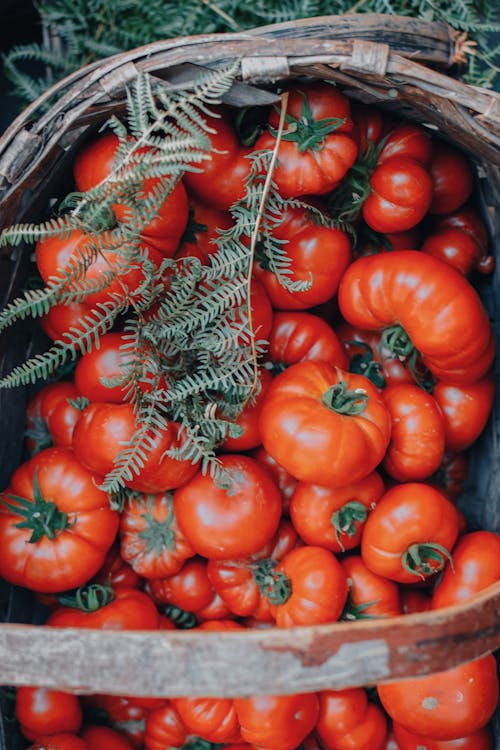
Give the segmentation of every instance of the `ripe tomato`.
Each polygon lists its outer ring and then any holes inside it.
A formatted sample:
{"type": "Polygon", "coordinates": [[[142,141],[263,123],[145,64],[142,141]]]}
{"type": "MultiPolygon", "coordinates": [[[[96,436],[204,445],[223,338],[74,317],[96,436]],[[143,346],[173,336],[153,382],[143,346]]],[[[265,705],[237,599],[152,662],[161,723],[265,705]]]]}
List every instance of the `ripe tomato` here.
{"type": "Polygon", "coordinates": [[[489,655],[447,670],[420,677],[377,685],[378,694],[383,706],[392,719],[409,731],[439,740],[453,740],[472,734],[485,726],[493,714],[498,703],[498,683],[496,661],[493,655],[489,655]]]}
{"type": "Polygon", "coordinates": [[[348,369],[348,358],[345,350],[337,335],[328,323],[318,316],[307,312],[285,311],[287,312],[274,312],[273,325],[270,333],[269,342],[268,358],[272,364],[272,369],[276,374],[290,365],[305,360],[323,360],[342,369],[348,369]]]}
{"type": "Polygon", "coordinates": [[[475,271],[488,274],[494,270],[495,264],[494,256],[488,255],[489,238],[487,229],[478,212],[473,208],[467,207],[443,216],[439,216],[432,226],[429,234],[421,248],[422,251],[427,252],[451,264],[464,275],[468,275],[475,271]]]}
{"type": "Polygon", "coordinates": [[[126,399],[126,388],[123,384],[111,386],[105,384],[105,379],[110,380],[121,376],[132,361],[131,355],[126,347],[127,339],[123,333],[117,332],[110,332],[100,337],[99,346],[85,353],[78,362],[74,374],[75,384],[81,394],[90,401],[113,403],[123,403],[126,399]]]}
{"type": "Polygon", "coordinates": [[[376,705],[372,703],[368,703],[364,714],[360,722],[349,731],[339,734],[335,732],[322,731],[318,730],[318,735],[325,750],[383,750],[385,744],[387,733],[387,720],[385,715],[381,709],[376,705]]]}
{"type": "Polygon", "coordinates": [[[147,750],[163,750],[170,747],[180,748],[183,747],[188,738],[188,733],[177,711],[170,701],[167,705],[150,711],[147,717],[145,729],[144,746],[147,750]]]}
{"type": "Polygon", "coordinates": [[[430,214],[445,214],[458,210],[469,198],[473,189],[473,173],[469,160],[457,149],[440,141],[435,141],[430,166],[430,172],[433,184],[432,201],[429,210],[430,214]]]}
{"type": "MultiPolygon", "coordinates": [[[[166,199],[161,205],[155,217],[142,229],[141,234],[145,241],[167,257],[174,255],[187,224],[188,216],[188,202],[184,184],[178,181],[166,199]]],[[[112,174],[116,167],[115,161],[119,145],[118,137],[112,133],[105,133],[84,146],[74,158],[73,169],[76,186],[79,191],[85,192],[95,187],[112,174]]],[[[150,197],[161,186],[162,178],[146,178],[143,185],[144,197],[150,197]]],[[[129,220],[127,206],[120,204],[114,204],[113,209],[117,219],[125,223],[129,220]]],[[[121,167],[120,172],[126,178],[126,167],[121,167]]],[[[143,153],[148,149],[140,148],[137,153],[143,153]]]]}
{"type": "Polygon", "coordinates": [[[180,571],[173,575],[159,579],[149,579],[147,588],[153,599],[159,606],[172,605],[185,612],[196,613],[203,611],[212,604],[215,592],[209,580],[206,559],[195,557],[186,561],[180,571]]]}
{"type": "Polygon", "coordinates": [[[266,451],[292,475],[304,481],[321,485],[340,486],[360,480],[372,472],[384,456],[390,437],[390,417],[377,388],[366,377],[342,371],[325,362],[305,361],[293,365],[276,377],[268,390],[260,418],[260,427],[262,442],[266,451]]]}
{"type": "Polygon", "coordinates": [[[175,256],[176,258],[193,256],[198,258],[205,264],[209,256],[217,251],[217,245],[215,241],[220,235],[219,230],[227,230],[234,224],[230,212],[218,210],[209,204],[202,203],[189,196],[189,216],[187,225],[182,238],[180,246],[175,256]]]}
{"type": "Polygon", "coordinates": [[[280,595],[280,603],[273,603],[271,610],[278,627],[289,627],[297,625],[311,625],[337,621],[342,613],[347,597],[347,578],[339,562],[329,550],[315,546],[297,547],[288,553],[276,567],[272,574],[276,583],[275,593],[280,595]]]}
{"type": "Polygon", "coordinates": [[[40,327],[47,336],[54,341],[64,339],[66,334],[72,329],[81,330],[83,331],[82,320],[91,313],[88,305],[80,302],[74,302],[67,304],[58,304],[51,307],[47,313],[40,317],[40,327]]]}
{"type": "Polygon", "coordinates": [[[384,492],[384,483],[379,474],[373,472],[361,480],[341,487],[328,487],[302,482],[297,484],[290,503],[290,516],[295,528],[303,541],[307,544],[321,546],[337,553],[359,546],[364,525],[369,514],[384,492]]]}
{"type": "Polygon", "coordinates": [[[69,401],[77,399],[80,395],[74,383],[67,381],[58,381],[44,385],[28,403],[26,411],[26,445],[31,455],[36,452],[53,444],[53,439],[48,427],[48,419],[61,402],[70,407],[69,401]]]}
{"type": "MultiPolygon", "coordinates": [[[[348,99],[334,86],[324,82],[295,85],[289,88],[285,127],[278,149],[278,162],[272,176],[281,195],[285,198],[329,193],[344,176],[356,160],[358,149],[356,142],[349,134],[353,127],[348,99]]],[[[279,126],[280,112],[272,110],[269,119],[270,131],[260,136],[255,145],[256,150],[266,149],[273,150],[276,144],[275,129],[279,126]]]]}
{"type": "Polygon", "coordinates": [[[396,356],[415,357],[415,350],[420,353],[424,364],[436,378],[450,383],[469,384],[475,382],[489,371],[494,355],[494,341],[487,313],[474,289],[460,273],[442,261],[417,251],[397,251],[361,258],[350,265],[341,282],[338,296],[341,313],[349,323],[363,329],[384,331],[384,343],[389,345],[396,356]]]}
{"type": "Polygon", "coordinates": [[[396,722],[393,724],[394,736],[397,741],[399,750],[435,750],[493,750],[493,740],[489,729],[485,727],[464,737],[453,740],[438,740],[408,731],[401,725],[396,722]]]}
{"type": "Polygon", "coordinates": [[[458,535],[458,519],[455,507],[443,494],[429,485],[418,483],[406,483],[392,488],[380,499],[375,509],[371,512],[365,525],[361,543],[361,551],[363,559],[368,568],[378,575],[403,583],[408,583],[423,579],[444,568],[458,535]]]}
{"type": "Polygon", "coordinates": [[[91,725],[87,725],[81,732],[82,739],[86,742],[87,750],[133,750],[133,746],[123,734],[111,728],[105,726],[91,725]]]}
{"type": "Polygon", "coordinates": [[[259,747],[264,747],[268,750],[295,750],[313,729],[318,717],[319,708],[317,695],[313,693],[282,696],[262,696],[236,699],[234,702],[240,726],[241,736],[243,740],[259,747]]]}
{"type": "Polygon", "coordinates": [[[352,137],[358,142],[360,154],[365,155],[370,144],[374,145],[379,142],[388,128],[388,124],[383,113],[379,108],[352,100],[351,103],[351,109],[353,124],[352,137]]]}
{"type": "Polygon", "coordinates": [[[233,700],[217,698],[176,698],[171,701],[189,735],[194,735],[210,742],[236,742],[241,739],[239,730],[238,719],[233,700]]]}
{"type": "Polygon", "coordinates": [[[130,589],[120,588],[110,594],[105,593],[104,604],[98,600],[94,603],[90,594],[86,602],[87,609],[82,609],[78,606],[64,606],[52,612],[46,622],[46,626],[90,628],[110,630],[156,630],[159,626],[159,615],[155,605],[151,598],[145,593],[136,589],[130,589]]]}
{"type": "Polygon", "coordinates": [[[452,551],[453,567],[448,563],[434,591],[432,598],[432,610],[461,603],[468,601],[485,588],[500,580],[500,536],[493,532],[483,530],[464,534],[459,540],[452,551]]]}
{"type": "Polygon", "coordinates": [[[110,508],[108,495],[96,487],[96,478],[79,463],[70,449],[54,447],[45,449],[17,468],[0,500],[0,574],[8,581],[39,592],[54,593],[80,586],[90,579],[99,569],[116,536],[119,520],[118,513],[110,508]]]}
{"type": "Polygon", "coordinates": [[[41,735],[48,734],[56,734],[66,732],[78,733],[82,720],[82,711],[79,698],[75,695],[42,687],[18,687],[16,695],[15,715],[23,735],[27,740],[33,740],[41,735]]]}
{"type": "Polygon", "coordinates": [[[432,152],[432,141],[429,133],[419,126],[413,123],[402,123],[395,126],[389,133],[386,138],[377,160],[377,166],[395,157],[404,157],[412,159],[425,166],[430,163],[432,152]]]}
{"type": "Polygon", "coordinates": [[[289,507],[292,495],[297,484],[297,480],[285,469],[261,446],[251,453],[253,458],[265,468],[270,474],[281,493],[283,505],[282,509],[283,515],[289,515],[289,507]]]}
{"type": "Polygon", "coordinates": [[[400,482],[413,481],[420,481],[429,477],[437,470],[443,460],[445,445],[445,424],[439,404],[434,398],[416,385],[402,384],[385,387],[383,393],[384,402],[391,416],[392,425],[391,438],[383,463],[384,470],[392,477],[400,482]]]}
{"type": "Polygon", "coordinates": [[[177,573],[181,568],[185,560],[193,556],[194,551],[180,530],[174,513],[172,493],[160,493],[153,495],[131,497],[121,515],[120,524],[121,556],[138,574],[146,578],[159,578],[177,573]]]}
{"type": "Polygon", "coordinates": [[[142,583],[142,579],[132,568],[129,564],[125,562],[121,556],[119,541],[117,540],[111,547],[106,556],[102,566],[92,580],[92,582],[102,584],[108,583],[113,589],[120,588],[140,588],[142,583]]]}
{"type": "Polygon", "coordinates": [[[397,616],[402,613],[399,590],[398,585],[393,581],[375,574],[365,564],[361,556],[352,554],[345,557],[340,561],[346,575],[348,584],[348,601],[344,614],[345,619],[360,619],[397,616]]]}
{"type": "Polygon", "coordinates": [[[343,735],[353,730],[364,718],[368,705],[368,698],[365,689],[361,687],[356,687],[338,690],[323,690],[318,693],[319,703],[319,714],[316,729],[320,738],[324,741],[333,735],[343,735]]]}
{"type": "Polygon", "coordinates": [[[404,614],[413,614],[419,612],[429,611],[431,608],[431,596],[429,592],[420,590],[411,586],[400,586],[400,597],[402,612],[404,614]]]}
{"type": "Polygon", "coordinates": [[[253,449],[259,446],[261,442],[259,427],[258,425],[260,413],[262,408],[267,390],[273,379],[271,372],[264,368],[260,368],[258,373],[260,390],[253,400],[246,405],[236,420],[234,420],[236,425],[242,430],[242,434],[238,436],[234,436],[229,435],[222,444],[219,449],[225,452],[237,453],[253,449]]]}
{"type": "Polygon", "coordinates": [[[270,540],[278,528],[282,506],[279,490],[266,470],[248,455],[228,454],[220,457],[222,471],[227,473],[230,484],[226,489],[217,484],[211,476],[205,475],[200,471],[174,493],[174,511],[180,528],[196,552],[209,559],[237,559],[257,552],[270,540]]]}
{"type": "Polygon", "coordinates": [[[442,464],[434,474],[428,481],[433,486],[445,492],[452,502],[456,502],[463,491],[468,472],[468,456],[466,452],[455,453],[451,451],[445,451],[442,464]]]}
{"type": "Polygon", "coordinates": [[[142,749],[144,742],[146,721],[150,711],[165,706],[168,701],[161,699],[151,699],[103,694],[93,694],[85,697],[85,702],[91,716],[95,712],[105,720],[115,731],[120,733],[135,748],[142,749]]]}
{"type": "Polygon", "coordinates": [[[89,750],[84,740],[72,733],[59,733],[57,734],[37,737],[32,745],[27,750],[89,750]]]}
{"type": "Polygon", "coordinates": [[[490,372],[484,377],[471,385],[455,385],[439,382],[435,385],[433,396],[442,412],[444,425],[446,446],[448,450],[456,452],[463,451],[475,442],[485,427],[493,407],[495,392],[495,378],[490,372]]]}
{"type": "Polygon", "coordinates": [[[281,248],[290,260],[288,277],[291,282],[305,282],[310,285],[303,291],[285,288],[279,276],[269,268],[267,257],[257,252],[254,267],[256,276],[263,284],[275,309],[284,310],[304,310],[328,301],[336,294],[340,280],[351,259],[351,243],[346,231],[313,222],[305,208],[288,207],[284,212],[283,221],[272,230],[273,237],[284,243],[281,248]]]}

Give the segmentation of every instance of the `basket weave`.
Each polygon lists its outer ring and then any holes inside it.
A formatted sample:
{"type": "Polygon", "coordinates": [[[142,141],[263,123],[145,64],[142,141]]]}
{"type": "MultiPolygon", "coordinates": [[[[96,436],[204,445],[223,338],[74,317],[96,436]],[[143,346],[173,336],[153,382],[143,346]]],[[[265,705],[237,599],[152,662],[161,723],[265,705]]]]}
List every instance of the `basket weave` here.
{"type": "MultiPolygon", "coordinates": [[[[113,113],[121,113],[125,102],[125,88],[142,70],[163,81],[165,86],[188,87],[202,67],[214,67],[239,58],[239,78],[223,100],[236,106],[277,102],[271,84],[298,77],[336,81],[348,96],[393,111],[436,130],[469,154],[476,168],[478,188],[484,199],[484,217],[493,238],[498,233],[500,197],[500,95],[469,86],[437,70],[447,68],[462,55],[449,28],[443,24],[369,14],[357,16],[324,17],[265,27],[242,33],[188,37],[155,43],[91,65],[56,85],[19,117],[0,139],[0,226],[45,217],[48,199],[69,184],[71,165],[76,149],[113,113]],[[55,97],[56,103],[41,115],[43,104],[55,97]]],[[[71,691],[145,695],[236,696],[263,693],[288,693],[360,685],[445,669],[500,647],[500,584],[485,591],[472,602],[449,609],[391,619],[274,630],[218,633],[202,632],[111,632],[42,628],[18,624],[0,625],[0,684],[41,684],[71,691]]],[[[471,526],[500,531],[499,422],[493,418],[472,452],[469,486],[461,503],[471,526]]],[[[0,463],[4,487],[21,457],[21,435],[27,393],[0,393],[0,413],[6,434],[0,444],[0,463]]],[[[6,251],[0,258],[3,304],[19,289],[27,266],[27,251],[6,251]]],[[[23,358],[32,341],[30,326],[24,325],[1,338],[3,372],[23,358]]],[[[499,262],[496,273],[479,290],[498,334],[499,262]]]]}

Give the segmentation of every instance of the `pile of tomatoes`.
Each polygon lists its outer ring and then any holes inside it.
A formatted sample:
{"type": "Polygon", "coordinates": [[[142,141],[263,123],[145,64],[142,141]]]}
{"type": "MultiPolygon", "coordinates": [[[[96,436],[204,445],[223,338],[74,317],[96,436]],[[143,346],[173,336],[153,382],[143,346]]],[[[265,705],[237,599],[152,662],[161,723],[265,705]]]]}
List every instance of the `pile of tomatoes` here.
{"type": "MultiPolygon", "coordinates": [[[[306,282],[300,289],[283,283],[256,248],[251,289],[251,319],[255,337],[268,342],[258,362],[258,388],[236,422],[239,428],[218,447],[218,461],[232,481],[228,489],[195,463],[166,453],[181,440],[176,422],[150,444],[141,474],[128,477],[125,507],[113,506],[101,483],[138,427],[119,374],[126,363],[125,333],[118,328],[101,336],[100,346],[80,355],[72,377],[44,384],[28,405],[26,445],[32,456],[16,469],[0,500],[0,576],[33,591],[47,608],[46,626],[121,629],[233,629],[302,626],[371,617],[388,617],[463,603],[500,579],[500,535],[470,528],[456,504],[467,475],[467,451],[485,429],[494,401],[494,338],[488,315],[473,286],[474,274],[493,271],[486,228],[474,203],[472,169],[464,154],[417,126],[348,100],[336,87],[322,82],[287,86],[287,111],[277,144],[279,111],[267,112],[252,146],[242,146],[231,110],[222,108],[210,121],[211,157],[199,171],[187,172],[142,234],[150,259],[194,257],[208,264],[218,230],[232,226],[231,206],[244,196],[251,152],[263,149],[278,150],[273,179],[280,196],[289,201],[274,231],[288,258],[290,280],[306,282]],[[353,220],[358,242],[354,243],[343,221],[353,220]],[[331,217],[321,223],[307,207],[331,217]]],[[[39,750],[209,749],[312,750],[445,750],[451,748],[486,750],[493,745],[487,725],[499,700],[495,657],[491,656],[427,677],[360,688],[296,695],[230,699],[181,698],[169,700],[96,695],[83,698],[35,687],[17,690],[16,713],[23,735],[39,750]]],[[[88,276],[96,279],[96,291],[83,302],[54,307],[41,319],[44,332],[56,341],[96,305],[141,287],[141,270],[119,268],[119,259],[109,256],[89,263],[88,276]]],[[[84,192],[107,178],[113,168],[118,139],[105,133],[82,148],[74,163],[75,188],[84,192]]],[[[36,245],[37,268],[45,282],[69,268],[86,241],[76,230],[69,236],[47,238],[36,245]]],[[[116,221],[126,221],[126,210],[115,206],[116,221]]],[[[154,178],[144,185],[145,194],[155,189],[154,178]]]]}

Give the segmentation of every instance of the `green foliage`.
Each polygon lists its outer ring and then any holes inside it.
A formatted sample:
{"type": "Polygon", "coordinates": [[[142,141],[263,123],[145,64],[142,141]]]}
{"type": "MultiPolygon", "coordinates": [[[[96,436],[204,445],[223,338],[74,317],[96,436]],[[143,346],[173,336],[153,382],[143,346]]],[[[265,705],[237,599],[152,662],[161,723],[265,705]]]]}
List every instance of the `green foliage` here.
{"type": "Polygon", "coordinates": [[[13,83],[15,93],[26,101],[33,101],[55,81],[91,62],[161,39],[216,32],[239,31],[257,26],[323,15],[368,12],[395,14],[444,21],[459,32],[466,32],[470,40],[476,43],[476,55],[469,55],[463,73],[466,80],[477,85],[494,86],[499,67],[500,45],[497,40],[500,29],[500,6],[493,0],[350,0],[258,0],[252,3],[242,3],[238,0],[185,0],[180,4],[174,0],[147,0],[139,4],[134,0],[45,0],[36,4],[43,26],[57,30],[59,47],[33,44],[13,48],[4,58],[5,72],[13,83]],[[34,61],[40,64],[42,74],[37,79],[28,73],[34,61]]]}

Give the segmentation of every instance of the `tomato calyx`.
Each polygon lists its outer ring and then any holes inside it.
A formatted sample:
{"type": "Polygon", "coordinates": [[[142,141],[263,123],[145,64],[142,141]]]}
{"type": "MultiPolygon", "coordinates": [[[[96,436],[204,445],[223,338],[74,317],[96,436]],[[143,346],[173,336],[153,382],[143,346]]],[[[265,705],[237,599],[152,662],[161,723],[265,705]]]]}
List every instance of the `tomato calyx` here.
{"type": "Polygon", "coordinates": [[[417,543],[410,545],[401,558],[403,568],[411,574],[419,577],[423,580],[427,577],[443,569],[447,561],[453,570],[453,560],[448,550],[441,545],[435,542],[426,542],[424,543],[417,543]]]}
{"type": "Polygon", "coordinates": [[[7,493],[3,496],[15,501],[11,503],[2,498],[0,502],[11,511],[25,519],[15,524],[16,528],[23,529],[28,529],[32,532],[28,542],[33,544],[39,542],[44,536],[53,541],[56,536],[71,525],[68,514],[60,510],[54,502],[43,498],[38,481],[37,473],[35,471],[33,485],[33,500],[7,493]]]}
{"type": "MultiPolygon", "coordinates": [[[[214,743],[204,739],[197,737],[191,737],[182,746],[179,750],[219,750],[224,747],[224,744],[218,743],[214,743]]],[[[177,750],[173,748],[168,750],[177,750]]]]}
{"type": "Polygon", "coordinates": [[[331,522],[335,530],[336,539],[343,552],[345,549],[341,541],[342,534],[346,534],[350,537],[355,536],[357,529],[356,523],[365,523],[367,516],[367,507],[360,502],[355,500],[350,500],[338,510],[333,513],[331,518],[331,522]]]}
{"type": "Polygon", "coordinates": [[[52,438],[45,419],[41,417],[35,417],[30,419],[30,425],[26,429],[23,437],[33,443],[33,449],[29,452],[32,456],[44,449],[52,446],[52,438]]]}
{"type": "Polygon", "coordinates": [[[173,622],[178,629],[189,629],[197,627],[198,621],[194,613],[188,612],[173,604],[167,604],[163,610],[164,614],[173,622]]]}
{"type": "Polygon", "coordinates": [[[365,614],[365,611],[371,607],[379,603],[379,600],[374,600],[357,604],[354,604],[351,592],[349,592],[345,606],[339,620],[346,621],[366,620],[377,619],[377,616],[373,615],[365,614]]]}
{"type": "Polygon", "coordinates": [[[406,362],[409,370],[416,384],[428,393],[433,393],[435,382],[427,369],[422,364],[419,358],[420,354],[413,344],[408,334],[400,324],[395,324],[383,330],[379,344],[379,353],[382,360],[384,349],[388,350],[391,354],[402,362],[406,362]]]}
{"type": "Polygon", "coordinates": [[[202,224],[196,221],[194,209],[190,206],[188,214],[188,222],[179,244],[181,246],[185,243],[197,243],[197,235],[202,232],[208,232],[209,227],[205,224],[202,224]]]}
{"type": "Polygon", "coordinates": [[[367,147],[347,173],[339,186],[332,192],[328,207],[328,213],[341,221],[351,222],[357,219],[364,203],[372,191],[371,182],[371,176],[376,167],[378,159],[387,139],[386,136],[379,144],[369,141],[367,147]]]}
{"type": "Polygon", "coordinates": [[[252,568],[252,572],[255,580],[262,594],[269,600],[272,605],[282,605],[289,599],[292,593],[292,587],[290,578],[280,571],[276,571],[277,561],[269,558],[258,561],[252,568]]]}
{"type": "Polygon", "coordinates": [[[138,537],[146,543],[146,552],[153,552],[158,556],[166,549],[171,550],[175,550],[175,535],[171,527],[174,520],[173,503],[173,493],[169,492],[166,499],[167,503],[167,517],[162,521],[158,521],[153,514],[153,507],[154,497],[149,495],[146,502],[147,510],[141,514],[141,518],[145,521],[146,527],[138,533],[138,537]]]}
{"type": "Polygon", "coordinates": [[[349,416],[360,415],[365,411],[369,397],[366,391],[361,388],[357,388],[351,391],[348,390],[346,381],[342,381],[330,387],[322,396],[322,403],[328,408],[336,413],[349,416]]]}
{"type": "MultiPolygon", "coordinates": [[[[285,116],[286,129],[282,131],[281,140],[296,142],[299,152],[303,153],[306,151],[318,151],[324,148],[326,137],[344,125],[347,119],[343,118],[328,117],[321,119],[314,119],[306,95],[302,93],[303,101],[300,118],[296,118],[288,113],[285,116]]],[[[278,131],[275,128],[270,128],[272,135],[277,138],[278,131]]]]}
{"type": "Polygon", "coordinates": [[[67,592],[57,597],[59,602],[64,606],[74,608],[87,613],[95,612],[113,602],[115,598],[114,591],[109,583],[101,584],[91,583],[80,587],[73,592],[67,592]]]}
{"type": "Polygon", "coordinates": [[[385,387],[386,381],[380,363],[374,359],[373,352],[370,346],[364,342],[352,340],[342,342],[348,346],[356,346],[364,351],[354,354],[350,360],[349,371],[354,374],[361,374],[370,380],[376,387],[381,388],[385,387]]]}

